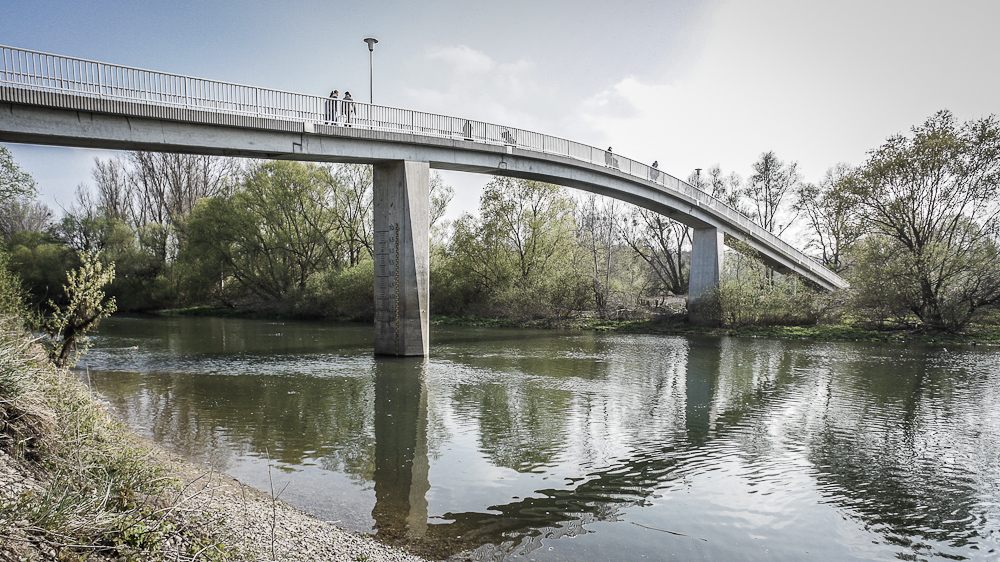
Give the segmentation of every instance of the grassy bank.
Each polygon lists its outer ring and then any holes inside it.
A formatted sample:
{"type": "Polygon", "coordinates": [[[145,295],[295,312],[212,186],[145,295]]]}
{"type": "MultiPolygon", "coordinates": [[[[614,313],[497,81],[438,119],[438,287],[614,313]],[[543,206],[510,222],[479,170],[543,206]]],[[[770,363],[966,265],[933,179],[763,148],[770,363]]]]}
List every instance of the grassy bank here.
{"type": "Polygon", "coordinates": [[[72,561],[95,560],[220,560],[229,558],[228,548],[214,536],[212,525],[198,514],[187,513],[180,501],[185,495],[177,480],[166,477],[163,466],[149,460],[150,452],[126,427],[112,419],[102,405],[71,372],[51,366],[40,347],[20,328],[16,318],[0,318],[0,560],[49,560],[72,561]]]}

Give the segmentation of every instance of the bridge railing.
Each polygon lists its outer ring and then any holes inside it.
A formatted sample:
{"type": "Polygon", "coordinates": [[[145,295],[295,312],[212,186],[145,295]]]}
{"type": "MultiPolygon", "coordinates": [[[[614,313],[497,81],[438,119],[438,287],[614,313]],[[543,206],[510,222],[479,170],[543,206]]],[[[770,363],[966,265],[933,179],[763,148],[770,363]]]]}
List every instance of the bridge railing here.
{"type": "Polygon", "coordinates": [[[222,82],[0,46],[0,86],[191,110],[297,122],[326,124],[509,146],[565,157],[613,169],[671,191],[684,194],[701,206],[710,208],[744,230],[776,247],[790,256],[802,256],[806,261],[799,264],[823,275],[831,273],[820,264],[709,194],[663,171],[608,151],[573,141],[516,128],[479,121],[397,108],[222,82]]]}

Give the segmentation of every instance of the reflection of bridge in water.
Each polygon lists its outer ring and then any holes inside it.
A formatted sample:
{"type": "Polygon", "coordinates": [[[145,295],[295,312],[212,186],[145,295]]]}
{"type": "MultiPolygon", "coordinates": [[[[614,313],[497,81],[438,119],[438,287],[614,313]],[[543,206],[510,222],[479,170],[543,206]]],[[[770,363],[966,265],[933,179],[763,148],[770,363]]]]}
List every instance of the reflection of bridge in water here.
{"type": "Polygon", "coordinates": [[[421,373],[422,365],[412,363],[412,373],[396,364],[376,370],[375,393],[375,480],[376,505],[372,513],[378,538],[386,542],[404,545],[430,557],[443,558],[458,552],[476,550],[475,559],[498,559],[514,551],[525,553],[541,546],[541,540],[580,535],[586,532],[584,525],[599,521],[617,521],[623,507],[643,505],[645,499],[669,486],[669,482],[682,476],[677,469],[688,453],[703,445],[709,438],[720,352],[718,340],[707,340],[690,354],[685,375],[684,427],[674,446],[631,458],[624,464],[615,464],[580,477],[576,486],[535,490],[534,496],[511,502],[490,506],[486,512],[448,512],[430,519],[425,495],[430,489],[427,438],[427,390],[421,373]]]}
{"type": "Polygon", "coordinates": [[[847,286],[841,278],[717,199],[660,170],[607,151],[568,140],[501,125],[356,102],[333,106],[330,99],[124,67],[0,46],[0,141],[55,145],[208,154],[311,161],[373,163],[376,249],[376,353],[392,355],[428,355],[429,220],[428,215],[429,168],[436,168],[515,177],[548,182],[613,197],[658,212],[693,228],[689,309],[698,321],[698,300],[719,282],[725,240],[738,240],[754,249],[765,263],[779,271],[794,273],[825,290],[847,286]]]}

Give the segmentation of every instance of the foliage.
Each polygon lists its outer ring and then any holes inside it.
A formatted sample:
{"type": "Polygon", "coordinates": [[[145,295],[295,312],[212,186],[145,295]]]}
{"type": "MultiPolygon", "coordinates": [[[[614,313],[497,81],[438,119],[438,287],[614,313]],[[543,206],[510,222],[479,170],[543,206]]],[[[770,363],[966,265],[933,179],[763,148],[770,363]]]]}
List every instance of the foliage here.
{"type": "Polygon", "coordinates": [[[77,269],[67,273],[68,282],[63,288],[69,303],[62,306],[50,300],[50,305],[54,310],[52,317],[46,324],[46,330],[52,338],[50,356],[55,365],[60,367],[72,364],[75,360],[72,352],[77,351],[81,338],[85,337],[86,333],[97,326],[101,319],[110,315],[116,310],[115,298],[105,299],[104,287],[113,281],[115,274],[114,265],[105,266],[96,253],[85,253],[80,256],[81,266],[77,269]]]}
{"type": "Polygon", "coordinates": [[[959,330],[974,318],[979,310],[1000,306],[1000,256],[997,251],[1000,232],[998,189],[1000,185],[1000,125],[993,116],[958,124],[951,113],[943,110],[912,130],[912,136],[896,135],[870,154],[868,160],[852,174],[842,189],[861,213],[870,239],[859,255],[862,262],[855,277],[865,308],[900,318],[911,314],[929,329],[959,330]]]}
{"type": "Polygon", "coordinates": [[[852,247],[862,234],[861,221],[853,198],[848,196],[843,188],[851,173],[851,168],[845,164],[838,164],[826,172],[822,181],[818,185],[809,183],[800,184],[795,194],[796,198],[794,208],[807,218],[812,237],[808,246],[819,250],[821,262],[837,274],[844,273],[848,267],[847,258],[852,247]]]}
{"type": "Polygon", "coordinates": [[[240,187],[222,196],[203,199],[195,208],[187,224],[187,243],[179,257],[186,271],[206,287],[218,286],[218,292],[240,297],[241,293],[268,300],[280,301],[289,296],[291,290],[303,291],[311,276],[329,267],[338,268],[357,264],[372,253],[370,167],[345,167],[336,168],[291,162],[265,162],[253,166],[240,187]]]}
{"type": "Polygon", "coordinates": [[[77,254],[56,239],[42,233],[24,231],[14,234],[6,246],[11,271],[16,272],[26,290],[26,298],[36,306],[53,299],[59,300],[63,298],[62,285],[65,280],[65,272],[77,265],[77,254]]]}
{"type": "Polygon", "coordinates": [[[297,315],[305,317],[329,317],[363,321],[371,321],[374,317],[374,264],[372,259],[366,256],[357,264],[341,269],[327,269],[313,275],[309,278],[303,294],[296,302],[294,311],[297,315]]]}
{"type": "Polygon", "coordinates": [[[20,279],[17,275],[12,272],[10,268],[10,256],[6,253],[0,250],[0,317],[21,317],[26,313],[25,302],[26,295],[20,279]]]}
{"type": "Polygon", "coordinates": [[[780,325],[815,324],[819,312],[814,291],[801,283],[796,276],[776,276],[759,260],[751,249],[740,244],[735,244],[738,251],[727,253],[722,278],[719,285],[707,299],[710,316],[718,318],[722,326],[741,327],[755,325],[780,325]]]}
{"type": "Polygon", "coordinates": [[[577,300],[571,296],[574,286],[563,283],[561,278],[571,272],[574,257],[574,202],[559,186],[526,180],[496,177],[486,185],[480,200],[480,218],[467,214],[455,221],[450,243],[437,266],[432,265],[432,289],[436,281],[443,281],[446,289],[431,298],[446,310],[474,310],[479,313],[490,314],[500,309],[512,314],[530,316],[549,313],[553,303],[574,306],[577,300]],[[447,277],[440,276],[440,266],[448,267],[447,277]]]}
{"type": "Polygon", "coordinates": [[[13,156],[5,146],[0,146],[0,201],[7,201],[16,199],[29,198],[36,194],[36,184],[31,175],[21,169],[14,160],[13,156]]]}

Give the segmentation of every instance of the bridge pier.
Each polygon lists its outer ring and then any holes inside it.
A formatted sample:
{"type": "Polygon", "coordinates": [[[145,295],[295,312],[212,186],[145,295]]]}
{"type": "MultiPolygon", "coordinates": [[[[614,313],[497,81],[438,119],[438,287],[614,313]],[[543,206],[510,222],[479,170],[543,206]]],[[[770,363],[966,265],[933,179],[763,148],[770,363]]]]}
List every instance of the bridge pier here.
{"type": "Polygon", "coordinates": [[[427,162],[393,161],[373,164],[373,181],[375,284],[375,334],[374,351],[376,355],[413,356],[428,356],[429,349],[429,166],[427,162]]]}
{"type": "Polygon", "coordinates": [[[724,231],[720,228],[693,228],[688,304],[689,321],[694,324],[703,325],[713,325],[718,324],[720,320],[717,316],[717,312],[708,300],[713,290],[718,287],[722,271],[725,247],[724,242],[724,231]]]}

